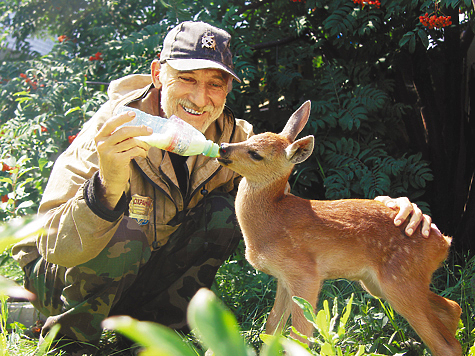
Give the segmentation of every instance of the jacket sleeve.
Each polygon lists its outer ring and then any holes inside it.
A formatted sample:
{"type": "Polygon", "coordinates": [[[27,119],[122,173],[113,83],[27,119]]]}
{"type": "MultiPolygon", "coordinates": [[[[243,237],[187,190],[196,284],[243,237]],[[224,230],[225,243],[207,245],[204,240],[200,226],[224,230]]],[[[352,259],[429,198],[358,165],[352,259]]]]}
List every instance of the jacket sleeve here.
{"type": "Polygon", "coordinates": [[[100,203],[95,194],[95,187],[97,183],[98,165],[98,159],[93,138],[97,130],[92,123],[76,139],[73,143],[56,161],[44,193],[38,213],[44,217],[44,233],[38,237],[37,246],[39,253],[49,262],[67,267],[71,267],[84,263],[97,256],[109,242],[119,225],[126,207],[125,196],[122,197],[114,211],[108,209],[100,203]]]}

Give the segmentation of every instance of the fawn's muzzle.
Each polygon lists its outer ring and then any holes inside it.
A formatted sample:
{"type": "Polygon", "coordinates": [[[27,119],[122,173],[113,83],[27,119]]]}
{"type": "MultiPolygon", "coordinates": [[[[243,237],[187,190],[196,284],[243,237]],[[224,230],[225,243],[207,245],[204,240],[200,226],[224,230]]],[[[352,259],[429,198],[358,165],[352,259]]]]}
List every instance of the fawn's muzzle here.
{"type": "Polygon", "coordinates": [[[229,145],[226,143],[222,143],[220,146],[219,153],[221,158],[225,158],[229,157],[229,145]]]}
{"type": "Polygon", "coordinates": [[[217,158],[220,163],[224,165],[226,165],[232,163],[232,160],[229,159],[230,153],[230,149],[229,144],[225,143],[223,143],[220,145],[219,154],[219,158],[217,158]]]}

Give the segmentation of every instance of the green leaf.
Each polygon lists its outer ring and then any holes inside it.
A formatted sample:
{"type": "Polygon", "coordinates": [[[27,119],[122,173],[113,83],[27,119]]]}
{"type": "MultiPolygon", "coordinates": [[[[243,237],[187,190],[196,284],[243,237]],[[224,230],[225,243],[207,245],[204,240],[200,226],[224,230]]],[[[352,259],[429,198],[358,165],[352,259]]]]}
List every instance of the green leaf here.
{"type": "Polygon", "coordinates": [[[2,252],[16,243],[24,239],[41,233],[42,229],[42,223],[41,219],[30,220],[22,218],[24,219],[19,219],[13,220],[0,226],[0,252],[2,252]]]}
{"type": "Polygon", "coordinates": [[[353,292],[344,310],[342,317],[340,318],[338,330],[338,334],[340,338],[342,338],[346,331],[346,325],[351,313],[353,298],[354,300],[354,294],[353,292]]]}
{"type": "Polygon", "coordinates": [[[55,339],[62,325],[58,324],[54,324],[56,325],[53,325],[44,338],[44,342],[39,345],[39,350],[38,355],[43,355],[47,354],[48,351],[51,346],[52,343],[55,339]]]}
{"type": "Polygon", "coordinates": [[[357,356],[363,356],[365,353],[365,349],[364,345],[359,345],[358,348],[358,352],[354,355],[357,356]]]}
{"type": "Polygon", "coordinates": [[[334,347],[330,344],[331,343],[326,342],[321,346],[321,354],[327,356],[327,355],[330,356],[336,355],[334,347]]]}
{"type": "Polygon", "coordinates": [[[201,288],[195,295],[190,302],[187,313],[189,323],[201,340],[205,346],[212,350],[216,356],[226,356],[230,355],[237,356],[247,356],[249,351],[240,333],[240,330],[236,319],[232,313],[224,307],[220,300],[209,289],[201,288]]]}
{"type": "Polygon", "coordinates": [[[405,34],[404,34],[400,41],[399,42],[399,46],[402,47],[408,43],[410,39],[413,35],[413,32],[409,32],[405,34]]]}
{"type": "Polygon", "coordinates": [[[409,51],[410,53],[414,53],[415,52],[416,42],[415,35],[413,34],[410,39],[409,42],[409,51]]]}
{"type": "Polygon", "coordinates": [[[102,326],[108,329],[117,331],[139,344],[145,347],[147,354],[159,356],[196,356],[196,352],[174,331],[162,325],[150,322],[139,321],[128,316],[114,316],[104,320],[102,326]]]}
{"type": "Polygon", "coordinates": [[[40,158],[38,161],[38,163],[40,171],[44,171],[43,170],[47,164],[48,165],[50,162],[51,161],[45,158],[40,158]]]}
{"type": "Polygon", "coordinates": [[[330,332],[329,327],[330,327],[329,320],[326,315],[326,313],[324,310],[320,310],[317,314],[316,319],[316,324],[317,328],[320,333],[327,341],[331,340],[330,332]]]}
{"type": "Polygon", "coordinates": [[[264,345],[260,354],[260,356],[270,356],[279,355],[283,353],[283,347],[281,342],[283,339],[281,335],[275,335],[261,334],[260,337],[264,342],[264,345]]]}
{"type": "Polygon", "coordinates": [[[22,298],[30,300],[35,300],[36,296],[19,285],[15,282],[3,276],[0,276],[0,296],[8,296],[14,298],[22,298]]]}
{"type": "Polygon", "coordinates": [[[419,38],[421,39],[422,43],[426,49],[429,47],[429,39],[426,33],[423,29],[419,29],[417,33],[418,33],[419,38]]]}
{"type": "Polygon", "coordinates": [[[317,316],[315,315],[314,308],[308,301],[303,298],[295,296],[293,296],[292,299],[303,311],[305,318],[310,322],[316,327],[317,327],[317,316]]]}
{"type": "Polygon", "coordinates": [[[63,115],[67,116],[72,113],[76,111],[80,111],[81,109],[81,107],[75,107],[73,108],[72,108],[66,111],[67,112],[63,115]]]}
{"type": "Polygon", "coordinates": [[[5,182],[11,185],[13,185],[13,180],[11,178],[7,177],[0,177],[0,182],[5,182]]]}

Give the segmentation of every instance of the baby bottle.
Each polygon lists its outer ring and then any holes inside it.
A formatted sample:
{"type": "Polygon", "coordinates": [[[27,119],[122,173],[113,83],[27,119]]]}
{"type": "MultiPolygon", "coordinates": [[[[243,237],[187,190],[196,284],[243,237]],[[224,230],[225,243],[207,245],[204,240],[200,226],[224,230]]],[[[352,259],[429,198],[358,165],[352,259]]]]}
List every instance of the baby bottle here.
{"type": "Polygon", "coordinates": [[[133,111],[136,115],[132,121],[126,123],[121,126],[137,126],[144,125],[152,128],[153,132],[150,136],[142,136],[136,137],[152,146],[184,156],[188,156],[201,154],[211,157],[219,157],[219,145],[206,138],[203,133],[196,129],[191,125],[174,115],[167,119],[162,117],[151,115],[139,110],[132,108],[123,106],[118,109],[119,114],[129,111],[133,111]]]}

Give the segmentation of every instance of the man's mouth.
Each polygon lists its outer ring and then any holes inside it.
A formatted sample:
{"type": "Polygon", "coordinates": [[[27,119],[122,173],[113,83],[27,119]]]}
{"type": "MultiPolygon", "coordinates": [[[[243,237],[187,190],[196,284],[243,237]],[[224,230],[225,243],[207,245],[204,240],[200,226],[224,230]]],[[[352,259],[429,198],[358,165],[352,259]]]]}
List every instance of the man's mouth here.
{"type": "Polygon", "coordinates": [[[186,106],[181,105],[184,111],[190,114],[195,115],[200,115],[204,113],[204,111],[200,112],[197,111],[190,108],[184,107],[186,106]]]}

